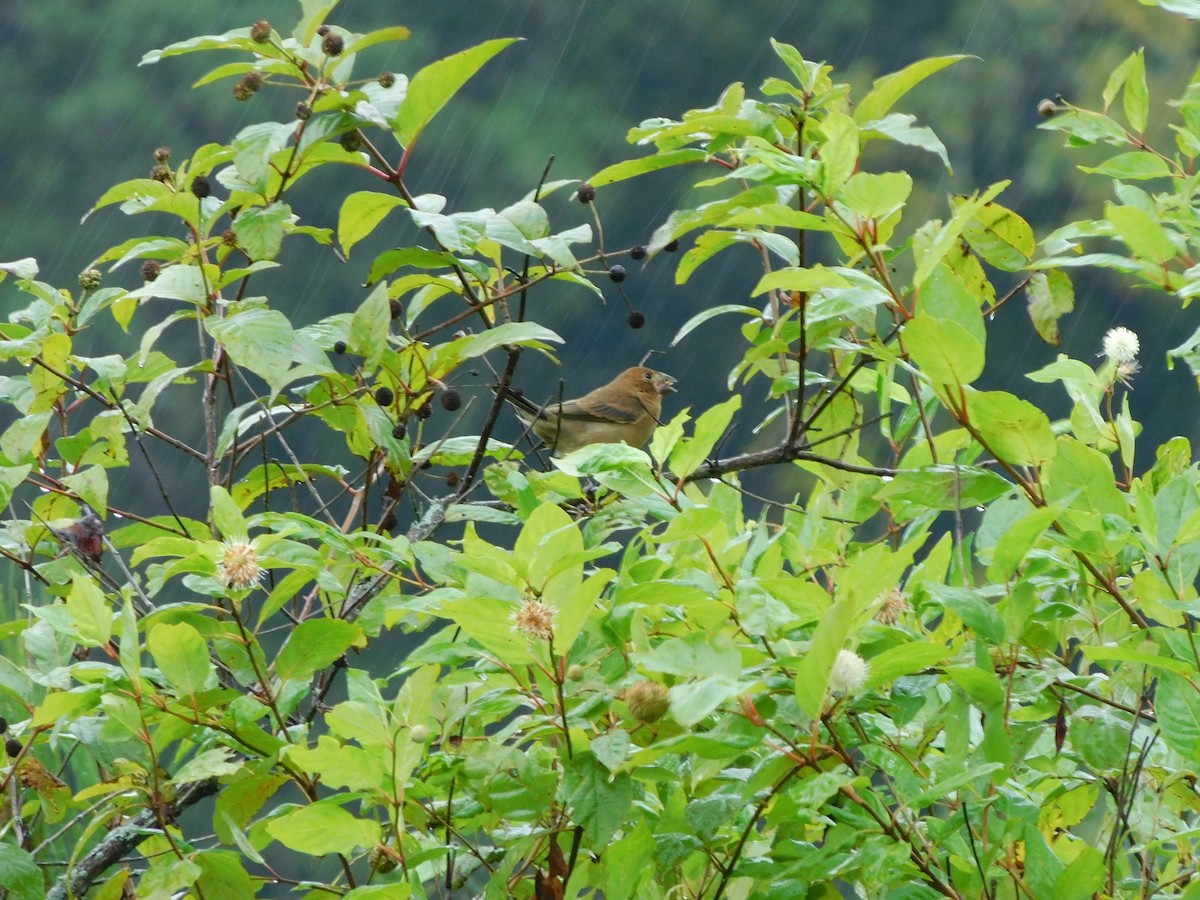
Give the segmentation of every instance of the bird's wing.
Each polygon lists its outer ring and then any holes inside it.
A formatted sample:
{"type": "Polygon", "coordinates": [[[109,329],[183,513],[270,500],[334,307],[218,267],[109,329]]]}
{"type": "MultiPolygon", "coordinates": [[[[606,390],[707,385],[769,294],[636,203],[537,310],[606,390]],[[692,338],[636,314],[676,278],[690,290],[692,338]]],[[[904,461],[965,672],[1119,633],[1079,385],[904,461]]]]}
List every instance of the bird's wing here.
{"type": "Polygon", "coordinates": [[[637,422],[646,414],[639,402],[631,408],[624,408],[602,400],[584,397],[578,400],[563,402],[561,412],[555,403],[547,407],[547,411],[551,413],[558,412],[562,418],[569,420],[604,422],[618,424],[631,424],[637,422]]]}

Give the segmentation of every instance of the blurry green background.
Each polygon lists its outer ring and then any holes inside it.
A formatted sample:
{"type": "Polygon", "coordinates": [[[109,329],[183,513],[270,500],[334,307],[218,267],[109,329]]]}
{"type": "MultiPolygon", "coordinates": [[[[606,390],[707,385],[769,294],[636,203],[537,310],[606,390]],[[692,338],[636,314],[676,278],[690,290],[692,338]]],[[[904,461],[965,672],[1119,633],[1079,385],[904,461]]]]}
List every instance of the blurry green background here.
{"type": "MultiPolygon", "coordinates": [[[[1037,130],[1036,102],[1054,94],[1096,108],[1106,76],[1130,51],[1145,45],[1152,100],[1153,139],[1170,150],[1166,101],[1182,91],[1197,64],[1197,25],[1131,0],[946,0],[919,3],[689,0],[675,2],[524,0],[447,0],[409,4],[343,0],[329,20],[360,32],[397,23],[412,27],[412,39],[360,57],[355,74],[366,78],[384,69],[405,73],[487,38],[516,35],[526,40],[504,51],[438,118],[419,144],[410,176],[414,193],[442,192],[453,210],[505,206],[532,188],[552,154],[552,178],[584,177],[615,161],[644,153],[623,140],[628,128],[651,116],[677,117],[685,110],[710,104],[728,83],[742,80],[752,91],[768,75],[783,73],[769,46],[770,36],[796,45],[807,58],[828,61],[860,98],[873,79],[924,56],[959,53],[977,56],[935,76],[900,103],[943,138],[956,171],[951,179],[931,154],[868,150],[867,166],[908,168],[919,181],[908,219],[945,216],[947,192],[968,193],[1005,177],[1014,183],[999,199],[1029,219],[1040,235],[1072,217],[1099,215],[1108,185],[1075,169],[1100,158],[1094,150],[1066,151],[1060,134],[1037,130]]],[[[138,67],[145,51],[202,33],[218,33],[265,17],[286,34],[299,16],[295,0],[218,1],[184,4],[123,0],[80,5],[76,0],[22,0],[0,4],[0,110],[0,260],[36,256],[45,280],[70,287],[91,258],[129,235],[173,226],[104,210],[80,226],[80,217],[111,183],[147,174],[156,145],[170,145],[178,162],[205,141],[227,141],[249,121],[292,118],[297,92],[269,88],[245,104],[233,100],[229,79],[194,91],[191,82],[233,56],[211,52],[138,67]]],[[[586,390],[651,349],[665,350],[678,325],[709,304],[745,301],[758,273],[750,251],[739,249],[705,265],[687,286],[675,287],[672,257],[631,264],[624,292],[647,317],[646,329],[630,331],[624,299],[603,277],[606,304],[581,290],[558,285],[537,296],[535,316],[564,334],[563,368],[529,357],[521,377],[550,393],[562,376],[568,395],[586,390]]],[[[1139,291],[1112,277],[1076,271],[1077,311],[1062,323],[1065,352],[1093,362],[1104,330],[1120,323],[1141,335],[1144,371],[1135,381],[1134,416],[1148,424],[1138,468],[1150,464],[1148,449],[1174,433],[1193,436],[1196,400],[1196,388],[1185,370],[1167,371],[1163,353],[1193,331],[1198,315],[1168,298],[1139,291]]],[[[254,284],[303,324],[357,304],[374,253],[420,237],[398,212],[343,265],[330,251],[299,239],[284,253],[284,269],[254,284]]],[[[1022,296],[999,313],[990,340],[988,379],[1060,413],[1067,407],[1060,387],[1035,385],[1022,376],[1056,356],[1031,331],[1022,296]]],[[[654,361],[684,385],[678,403],[701,407],[720,398],[727,372],[742,350],[732,319],[717,319],[654,361]]],[[[610,249],[644,241],[673,207],[686,201],[690,169],[602,190],[598,200],[610,249]]],[[[305,223],[333,227],[344,194],[379,186],[366,175],[340,166],[313,176],[291,200],[305,223]]],[[[557,230],[591,219],[565,190],[547,203],[557,230]]],[[[106,284],[140,284],[134,264],[106,277],[106,284]]],[[[487,371],[460,384],[465,395],[486,394],[487,371]]],[[[113,330],[101,340],[121,341],[103,352],[128,351],[133,344],[113,330]]],[[[0,291],[5,307],[24,302],[8,282],[0,291]]],[[[746,424],[729,450],[755,444],[746,424]]]]}

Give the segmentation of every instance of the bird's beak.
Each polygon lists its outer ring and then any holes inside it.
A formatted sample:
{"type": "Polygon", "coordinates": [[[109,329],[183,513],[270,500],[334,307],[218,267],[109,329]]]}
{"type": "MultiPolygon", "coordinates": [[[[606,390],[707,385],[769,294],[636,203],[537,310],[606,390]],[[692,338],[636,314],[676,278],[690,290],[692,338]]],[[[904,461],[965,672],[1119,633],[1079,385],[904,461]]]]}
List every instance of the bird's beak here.
{"type": "Polygon", "coordinates": [[[676,392],[676,379],[664,373],[658,372],[654,380],[654,385],[659,394],[663,394],[676,392]]]}

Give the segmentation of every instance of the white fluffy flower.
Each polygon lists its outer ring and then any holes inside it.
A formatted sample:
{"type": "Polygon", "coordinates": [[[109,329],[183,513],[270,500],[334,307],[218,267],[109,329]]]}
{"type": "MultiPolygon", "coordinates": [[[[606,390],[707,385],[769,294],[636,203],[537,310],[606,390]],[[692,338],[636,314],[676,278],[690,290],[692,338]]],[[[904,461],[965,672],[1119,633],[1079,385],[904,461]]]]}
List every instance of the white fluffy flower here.
{"type": "Polygon", "coordinates": [[[1107,331],[1103,339],[1103,355],[1117,363],[1117,365],[1131,363],[1136,359],[1140,349],[1139,339],[1133,331],[1124,327],[1116,327],[1107,331]]]}
{"type": "Polygon", "coordinates": [[[839,694],[855,694],[863,689],[868,673],[868,663],[854,651],[840,650],[830,673],[829,688],[831,692],[839,694]]]}

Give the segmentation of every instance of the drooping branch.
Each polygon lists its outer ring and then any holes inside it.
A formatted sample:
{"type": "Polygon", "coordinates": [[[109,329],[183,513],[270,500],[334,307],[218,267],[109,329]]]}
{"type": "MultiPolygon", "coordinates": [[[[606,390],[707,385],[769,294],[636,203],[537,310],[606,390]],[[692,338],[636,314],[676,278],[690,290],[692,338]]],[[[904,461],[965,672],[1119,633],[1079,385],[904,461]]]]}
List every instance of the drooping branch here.
{"type": "MultiPolygon", "coordinates": [[[[69,897],[82,897],[102,873],[145,840],[148,831],[158,827],[158,811],[151,807],[140,811],[125,824],[113,830],[91,851],[62,875],[47,894],[47,900],[65,900],[69,897]]],[[[218,786],[216,777],[190,783],[179,790],[174,801],[170,805],[170,814],[173,819],[182,811],[217,792],[218,786]]]]}

